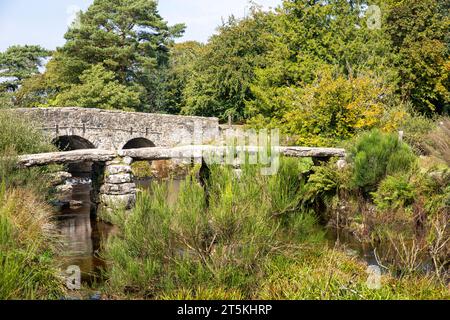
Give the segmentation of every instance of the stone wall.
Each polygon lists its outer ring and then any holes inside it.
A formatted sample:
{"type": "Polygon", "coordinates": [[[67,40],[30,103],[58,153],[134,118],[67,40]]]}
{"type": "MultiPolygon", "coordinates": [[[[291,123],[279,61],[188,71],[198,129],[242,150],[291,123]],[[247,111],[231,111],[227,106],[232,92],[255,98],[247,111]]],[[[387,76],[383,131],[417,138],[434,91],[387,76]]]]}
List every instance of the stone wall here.
{"type": "Polygon", "coordinates": [[[217,118],[192,117],[116,111],[82,108],[29,108],[14,110],[32,119],[53,138],[64,136],[79,136],[90,142],[98,149],[113,150],[121,149],[130,140],[138,138],[144,138],[152,142],[158,147],[172,147],[191,144],[192,139],[197,139],[195,144],[206,144],[216,139],[219,135],[219,124],[217,118]]]}

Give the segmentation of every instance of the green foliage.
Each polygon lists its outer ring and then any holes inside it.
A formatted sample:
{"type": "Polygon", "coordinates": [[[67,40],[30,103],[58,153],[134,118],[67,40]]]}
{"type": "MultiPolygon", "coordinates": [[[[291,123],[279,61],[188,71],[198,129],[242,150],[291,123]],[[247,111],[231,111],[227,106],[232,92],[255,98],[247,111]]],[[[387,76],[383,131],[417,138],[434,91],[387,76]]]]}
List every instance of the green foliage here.
{"type": "Polygon", "coordinates": [[[17,168],[15,155],[19,154],[44,152],[55,149],[36,127],[28,120],[17,116],[11,111],[0,111],[0,266],[0,299],[59,299],[64,292],[62,282],[55,260],[56,251],[55,246],[57,242],[52,230],[53,226],[50,220],[51,209],[43,204],[43,199],[48,191],[48,180],[45,175],[49,170],[48,168],[30,169],[21,169],[17,168]]]}
{"type": "Polygon", "coordinates": [[[450,118],[447,117],[439,120],[439,126],[434,130],[427,135],[424,140],[424,148],[432,155],[439,159],[445,163],[450,167],[450,118]]]}
{"type": "Polygon", "coordinates": [[[182,184],[176,202],[171,204],[167,201],[168,189],[166,184],[153,186],[151,193],[141,193],[136,207],[129,216],[123,214],[119,224],[121,231],[110,239],[106,246],[105,258],[109,261],[108,278],[106,291],[110,298],[149,299],[416,299],[448,299],[448,292],[446,286],[426,277],[394,278],[387,274],[382,276],[382,290],[370,290],[367,286],[367,265],[337,249],[330,249],[324,241],[324,235],[313,215],[300,211],[298,206],[303,194],[303,180],[298,178],[298,172],[305,165],[293,159],[283,159],[279,174],[269,177],[260,175],[258,167],[244,166],[239,178],[230,167],[212,166],[206,195],[203,188],[190,176],[182,184]]]}
{"type": "Polygon", "coordinates": [[[153,172],[151,164],[151,162],[147,161],[137,161],[132,163],[132,172],[134,177],[139,178],[146,178],[151,177],[153,176],[153,172]]]}
{"type": "Polygon", "coordinates": [[[230,116],[239,121],[246,118],[245,109],[245,102],[254,98],[250,86],[255,75],[254,70],[264,64],[264,54],[268,50],[266,38],[271,31],[270,26],[273,14],[263,12],[256,7],[252,7],[250,15],[242,20],[232,17],[218,29],[218,34],[211,37],[208,43],[203,49],[195,62],[192,74],[189,78],[184,93],[185,104],[182,109],[183,114],[192,115],[215,116],[225,121],[230,116]]]}
{"type": "Polygon", "coordinates": [[[322,240],[323,233],[319,231],[313,217],[298,210],[298,200],[301,184],[296,173],[299,167],[299,162],[285,160],[279,174],[271,177],[262,176],[258,167],[245,167],[239,179],[231,168],[213,166],[208,184],[208,193],[190,176],[182,184],[176,202],[172,205],[167,201],[168,191],[166,185],[155,186],[151,193],[141,193],[136,207],[131,214],[120,223],[121,234],[111,239],[106,247],[106,256],[111,262],[107,287],[112,295],[117,294],[121,297],[159,297],[166,298],[175,296],[200,297],[252,297],[256,281],[261,281],[264,262],[281,253],[281,248],[295,247],[305,241],[313,242],[322,240]],[[209,198],[207,207],[205,197],[209,198]]]}
{"type": "Polygon", "coordinates": [[[119,83],[112,71],[107,71],[100,63],[84,71],[80,77],[80,84],[71,85],[67,90],[59,94],[53,99],[49,101],[49,105],[60,106],[73,106],[89,108],[92,107],[104,109],[132,110],[138,107],[140,103],[139,93],[128,87],[119,83]]]}
{"type": "Polygon", "coordinates": [[[395,56],[394,66],[399,72],[399,92],[404,99],[410,99],[416,110],[430,114],[434,112],[445,113],[450,111],[450,87],[449,76],[450,72],[448,32],[450,25],[448,6],[443,0],[408,0],[406,1],[394,1],[387,12],[386,30],[392,43],[395,56]]]}
{"type": "Polygon", "coordinates": [[[16,156],[22,154],[29,154],[54,151],[55,148],[29,118],[18,117],[13,111],[4,110],[0,112],[0,183],[4,183],[8,187],[19,187],[28,186],[40,191],[47,190],[48,185],[42,175],[50,170],[48,168],[19,169],[16,165],[16,156]]]}
{"type": "Polygon", "coordinates": [[[0,266],[0,299],[59,299],[64,293],[63,282],[54,259],[56,253],[55,244],[55,236],[51,230],[50,214],[51,210],[42,204],[42,200],[36,197],[28,191],[22,190],[7,190],[2,183],[0,190],[0,266]]]}
{"type": "Polygon", "coordinates": [[[425,142],[427,135],[431,132],[436,128],[436,119],[431,118],[420,114],[412,109],[412,106],[400,112],[402,113],[399,118],[400,118],[393,130],[398,131],[400,130],[404,132],[404,141],[413,148],[416,154],[422,155],[427,153],[425,142]]]}
{"type": "Polygon", "coordinates": [[[361,136],[354,142],[354,146],[351,151],[351,159],[354,164],[354,170],[353,181],[356,186],[367,192],[376,190],[379,182],[387,175],[392,175],[398,173],[407,173],[414,165],[416,159],[409,146],[401,142],[396,134],[385,134],[378,130],[374,130],[361,136]]]}
{"type": "MultiPolygon", "coordinates": [[[[333,77],[331,70],[324,70],[312,84],[308,84],[301,87],[291,87],[278,91],[277,104],[283,111],[280,120],[276,116],[262,119],[259,115],[249,122],[259,126],[272,126],[280,127],[285,134],[294,137],[297,145],[318,146],[327,146],[334,145],[343,140],[350,138],[358,132],[380,126],[380,121],[388,108],[387,103],[390,92],[389,88],[372,77],[364,76],[348,79],[341,76],[333,77]]],[[[258,107],[255,112],[259,111],[258,107]]]]}
{"type": "Polygon", "coordinates": [[[319,134],[319,140],[314,144],[323,144],[336,133],[338,139],[347,137],[359,128],[370,127],[382,111],[383,102],[381,98],[389,92],[390,88],[385,84],[396,75],[387,67],[388,45],[381,31],[368,29],[362,8],[349,2],[340,0],[327,1],[326,5],[319,1],[308,1],[284,1],[273,27],[275,30],[269,40],[271,50],[267,55],[266,63],[256,71],[256,78],[251,87],[256,99],[247,103],[248,113],[254,117],[254,121],[281,127],[291,134],[297,134],[313,143],[312,137],[319,134]],[[358,111],[364,115],[360,122],[353,118],[358,111]],[[292,115],[297,119],[291,120],[292,115]],[[315,120],[316,113],[319,119],[315,120]]]}
{"type": "Polygon", "coordinates": [[[449,295],[448,290],[444,284],[436,283],[431,277],[413,277],[395,278],[383,273],[381,277],[381,288],[377,290],[369,289],[367,285],[368,276],[366,263],[361,263],[356,257],[351,257],[339,250],[313,246],[305,248],[288,257],[279,257],[271,261],[266,267],[268,273],[258,294],[259,299],[284,300],[392,300],[415,299],[448,299],[449,295]]]}
{"type": "Polygon", "coordinates": [[[0,91],[1,93],[18,91],[17,90],[24,80],[30,78],[30,77],[39,73],[39,68],[44,65],[44,59],[50,56],[50,52],[47,50],[39,46],[25,45],[27,46],[11,46],[4,52],[0,53],[0,78],[6,78],[0,84],[0,91]]]}
{"type": "Polygon", "coordinates": [[[323,201],[330,204],[332,198],[339,192],[340,185],[340,181],[339,172],[334,165],[329,165],[327,166],[318,166],[313,168],[314,173],[310,176],[306,185],[306,191],[302,200],[304,206],[318,205],[319,201],[323,201]]]}
{"type": "Polygon", "coordinates": [[[379,210],[397,209],[406,207],[412,204],[416,198],[416,194],[414,186],[410,184],[407,177],[403,175],[399,175],[397,176],[389,176],[381,182],[378,188],[377,192],[372,194],[374,202],[379,210]]]}
{"type": "MultiPolygon", "coordinates": [[[[168,48],[172,43],[174,38],[179,36],[183,33],[184,25],[169,26],[158,13],[157,6],[157,1],[141,0],[137,1],[127,0],[97,0],[84,12],[79,13],[79,22],[70,27],[65,36],[67,43],[56,52],[48,67],[45,75],[38,85],[34,85],[34,94],[48,97],[56,102],[69,103],[75,102],[87,104],[96,103],[105,108],[124,108],[123,103],[131,103],[130,107],[140,111],[148,111],[157,109],[161,103],[162,91],[159,87],[160,83],[161,71],[167,65],[168,55],[168,48]],[[103,84],[110,88],[101,90],[96,94],[92,90],[103,84]],[[81,96],[87,92],[91,94],[85,102],[81,96]],[[89,87],[87,80],[94,81],[95,87],[89,87]],[[100,63],[107,71],[99,70],[100,63]],[[119,94],[119,99],[115,99],[114,94],[119,94]],[[139,103],[137,103],[137,94],[139,94],[139,103]]],[[[27,96],[33,93],[33,90],[28,90],[27,96]]]]}
{"type": "Polygon", "coordinates": [[[42,134],[38,127],[29,119],[25,119],[16,115],[13,111],[3,110],[0,113],[0,154],[9,151],[13,151],[19,154],[28,154],[53,151],[55,149],[46,138],[42,134]]]}
{"type": "Polygon", "coordinates": [[[169,58],[169,65],[168,65],[165,77],[164,102],[164,111],[173,114],[179,114],[182,108],[186,106],[186,101],[187,97],[185,91],[188,82],[194,71],[195,65],[205,47],[201,44],[194,41],[187,41],[189,42],[177,43],[170,47],[169,58]]]}

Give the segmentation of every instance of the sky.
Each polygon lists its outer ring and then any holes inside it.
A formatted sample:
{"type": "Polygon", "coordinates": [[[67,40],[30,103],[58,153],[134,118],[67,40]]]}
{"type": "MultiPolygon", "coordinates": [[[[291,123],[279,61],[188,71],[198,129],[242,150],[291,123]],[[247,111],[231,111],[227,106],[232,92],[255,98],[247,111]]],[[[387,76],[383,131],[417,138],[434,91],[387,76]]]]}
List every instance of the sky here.
{"type": "MultiPolygon", "coordinates": [[[[78,10],[86,10],[94,0],[0,0],[0,51],[4,51],[10,46],[16,44],[23,45],[27,44],[34,45],[40,45],[48,49],[53,49],[64,44],[64,35],[67,30],[67,26],[72,22],[78,10]]],[[[237,17],[244,17],[249,11],[249,0],[159,0],[159,11],[162,17],[172,25],[178,23],[185,23],[187,27],[184,37],[176,41],[196,40],[205,43],[215,31],[216,27],[221,24],[222,20],[233,14],[237,17]]],[[[266,9],[273,8],[281,4],[281,0],[255,0],[266,9]]]]}

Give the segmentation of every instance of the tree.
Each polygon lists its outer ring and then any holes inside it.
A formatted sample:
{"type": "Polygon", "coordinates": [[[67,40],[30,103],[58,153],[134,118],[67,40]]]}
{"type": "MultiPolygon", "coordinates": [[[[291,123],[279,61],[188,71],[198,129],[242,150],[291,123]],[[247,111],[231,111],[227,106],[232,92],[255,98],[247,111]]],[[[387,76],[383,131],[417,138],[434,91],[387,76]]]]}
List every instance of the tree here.
{"type": "Polygon", "coordinates": [[[264,65],[264,55],[268,49],[265,38],[270,32],[269,21],[273,18],[273,14],[263,12],[254,6],[249,17],[242,19],[231,18],[218,29],[218,34],[211,37],[210,41],[203,49],[195,64],[192,75],[189,79],[184,92],[185,105],[182,109],[182,114],[209,116],[215,116],[224,120],[230,115],[237,120],[246,119],[245,108],[245,101],[253,99],[253,95],[250,89],[251,84],[255,75],[254,69],[264,65]]]}
{"type": "Polygon", "coordinates": [[[282,118],[277,122],[276,117],[273,122],[263,120],[262,123],[258,123],[258,116],[249,122],[258,125],[280,127],[283,133],[295,139],[295,144],[313,146],[330,146],[350,138],[358,132],[381,126],[381,120],[389,106],[389,101],[392,97],[391,88],[383,83],[383,79],[377,78],[372,74],[362,75],[350,79],[342,75],[333,75],[332,69],[324,69],[319,72],[319,76],[316,81],[303,87],[298,87],[285,90],[277,97],[287,105],[283,110],[282,118]]]}
{"type": "Polygon", "coordinates": [[[164,106],[164,111],[173,114],[179,114],[186,103],[186,97],[184,93],[187,84],[194,71],[194,65],[200,56],[204,46],[200,43],[195,41],[182,42],[184,43],[175,44],[170,48],[169,59],[169,63],[168,67],[165,71],[164,106]]]}
{"type": "Polygon", "coordinates": [[[285,0],[273,22],[273,31],[267,40],[271,49],[266,56],[265,65],[255,70],[255,78],[251,86],[251,90],[255,98],[246,102],[247,113],[252,116],[251,123],[260,126],[278,127],[286,133],[304,136],[297,143],[328,144],[336,143],[336,139],[349,137],[360,129],[370,127],[374,117],[380,116],[382,99],[376,96],[390,90],[385,84],[395,82],[396,72],[390,69],[390,43],[383,30],[373,30],[368,27],[363,4],[345,0],[313,1],[307,0],[285,0]],[[353,118],[360,112],[370,114],[363,124],[353,118]],[[357,90],[356,85],[362,85],[368,92],[357,90]]]}
{"type": "Polygon", "coordinates": [[[445,113],[450,113],[450,83],[449,78],[450,70],[449,47],[449,33],[450,23],[448,3],[442,0],[405,0],[393,2],[389,8],[387,19],[387,30],[393,45],[393,50],[396,55],[394,67],[398,69],[400,77],[399,92],[403,99],[411,100],[417,110],[421,112],[430,114],[434,112],[445,113]]]}
{"type": "Polygon", "coordinates": [[[71,106],[84,107],[88,108],[93,107],[104,109],[132,110],[138,106],[140,102],[139,97],[139,92],[135,91],[131,88],[121,84],[115,78],[113,71],[107,71],[102,64],[98,64],[83,72],[80,78],[80,84],[74,84],[67,90],[57,95],[55,99],[50,101],[50,105],[59,106],[71,106]]]}
{"type": "Polygon", "coordinates": [[[39,46],[16,46],[18,45],[9,47],[5,52],[0,53],[0,105],[5,106],[12,106],[15,94],[22,84],[24,80],[28,79],[34,75],[39,74],[39,68],[43,67],[46,58],[51,55],[49,51],[39,46]]]}
{"type": "Polygon", "coordinates": [[[106,72],[111,72],[118,84],[125,86],[133,92],[139,92],[140,103],[134,107],[140,111],[151,111],[160,108],[163,93],[159,87],[161,71],[168,63],[168,49],[174,38],[180,36],[184,31],[184,25],[169,26],[158,13],[156,0],[95,0],[86,12],[80,12],[78,22],[69,29],[65,36],[67,42],[62,48],[58,49],[49,65],[45,77],[41,83],[51,101],[65,101],[62,97],[71,96],[77,96],[77,92],[72,94],[65,91],[79,88],[75,85],[83,85],[83,75],[94,66],[102,64],[106,72]]]}

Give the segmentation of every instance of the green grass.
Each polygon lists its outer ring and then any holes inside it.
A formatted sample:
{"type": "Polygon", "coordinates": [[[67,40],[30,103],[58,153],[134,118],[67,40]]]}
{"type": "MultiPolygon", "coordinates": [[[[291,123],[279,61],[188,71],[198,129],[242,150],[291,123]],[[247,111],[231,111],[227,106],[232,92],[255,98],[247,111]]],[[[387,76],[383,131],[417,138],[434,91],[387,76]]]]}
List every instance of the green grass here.
{"type": "Polygon", "coordinates": [[[50,220],[51,209],[42,204],[42,200],[35,197],[30,191],[22,190],[7,190],[3,187],[0,193],[0,266],[0,300],[9,299],[56,299],[61,297],[64,291],[62,286],[63,282],[55,262],[56,246],[56,240],[50,220]]]}
{"type": "Polygon", "coordinates": [[[33,124],[26,119],[19,118],[9,111],[2,110],[0,114],[0,277],[0,300],[7,299],[60,299],[64,293],[63,282],[56,260],[58,242],[51,219],[52,209],[45,205],[45,198],[49,196],[49,180],[46,175],[55,169],[50,167],[31,169],[23,169],[17,168],[16,157],[20,154],[44,152],[54,150],[54,148],[33,124]]]}
{"type": "Polygon", "coordinates": [[[300,204],[306,190],[304,180],[297,174],[305,163],[292,159],[282,159],[282,165],[278,174],[273,176],[262,176],[257,166],[246,166],[238,178],[231,168],[220,166],[212,166],[207,192],[190,176],[183,182],[177,201],[173,204],[167,203],[168,191],[167,184],[154,185],[152,192],[141,192],[135,209],[128,215],[118,212],[120,233],[109,240],[105,247],[104,257],[109,263],[106,273],[107,279],[104,289],[109,298],[142,299],[449,299],[448,289],[435,280],[422,277],[397,279],[387,275],[382,276],[382,290],[372,290],[367,287],[367,264],[335,248],[329,248],[323,227],[318,224],[317,218],[312,212],[302,210],[300,204]]]}

